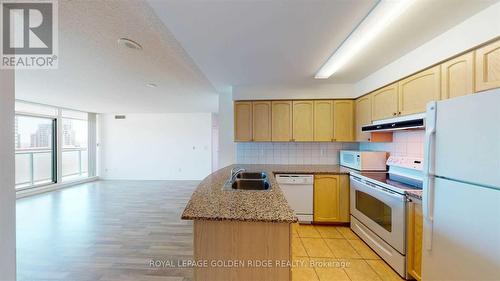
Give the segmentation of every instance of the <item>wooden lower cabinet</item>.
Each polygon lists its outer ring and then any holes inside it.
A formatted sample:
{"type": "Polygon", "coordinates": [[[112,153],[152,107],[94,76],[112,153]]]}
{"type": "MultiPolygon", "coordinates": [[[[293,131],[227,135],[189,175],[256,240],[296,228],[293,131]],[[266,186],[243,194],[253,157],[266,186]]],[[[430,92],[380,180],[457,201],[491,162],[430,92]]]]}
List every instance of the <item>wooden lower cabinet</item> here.
{"type": "Polygon", "coordinates": [[[201,281],[238,280],[244,281],[265,280],[291,280],[291,272],[290,267],[282,266],[277,266],[277,262],[291,262],[291,223],[236,221],[194,220],[194,249],[193,254],[196,261],[206,261],[206,266],[194,267],[194,280],[201,281]],[[239,267],[223,266],[231,262],[242,262],[246,263],[250,261],[272,261],[268,266],[243,266],[239,267]]]}
{"type": "Polygon", "coordinates": [[[345,223],[350,221],[349,212],[349,177],[346,175],[315,175],[314,178],[314,222],[323,223],[345,223]]]}
{"type": "Polygon", "coordinates": [[[417,280],[421,281],[422,257],[423,233],[423,224],[422,205],[421,201],[411,199],[414,201],[407,203],[407,272],[413,277],[417,280]]]}

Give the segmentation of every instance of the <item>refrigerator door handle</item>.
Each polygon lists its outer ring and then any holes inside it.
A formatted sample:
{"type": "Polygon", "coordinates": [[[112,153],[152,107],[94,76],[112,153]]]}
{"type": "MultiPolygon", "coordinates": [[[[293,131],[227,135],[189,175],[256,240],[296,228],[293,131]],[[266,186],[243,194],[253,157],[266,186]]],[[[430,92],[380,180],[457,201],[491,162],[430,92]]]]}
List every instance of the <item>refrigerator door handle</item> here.
{"type": "Polygon", "coordinates": [[[428,251],[432,250],[433,215],[434,211],[434,158],[435,154],[434,147],[434,139],[436,131],[436,102],[430,102],[427,106],[426,121],[425,144],[424,173],[424,189],[425,195],[423,199],[424,230],[424,237],[425,247],[428,251]]]}

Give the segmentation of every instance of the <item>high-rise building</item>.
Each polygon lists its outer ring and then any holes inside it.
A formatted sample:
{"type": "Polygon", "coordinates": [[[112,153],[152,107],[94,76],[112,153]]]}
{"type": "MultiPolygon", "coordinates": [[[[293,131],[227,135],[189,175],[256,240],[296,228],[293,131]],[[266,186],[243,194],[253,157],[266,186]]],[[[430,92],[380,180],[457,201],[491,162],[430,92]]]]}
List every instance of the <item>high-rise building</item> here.
{"type": "Polygon", "coordinates": [[[31,147],[51,147],[52,143],[52,125],[50,124],[39,124],[36,133],[30,136],[31,140],[31,147]]]}
{"type": "Polygon", "coordinates": [[[73,128],[72,127],[72,122],[70,121],[68,122],[64,122],[63,125],[63,138],[64,146],[70,146],[74,147],[76,145],[75,142],[75,132],[73,128]]]}

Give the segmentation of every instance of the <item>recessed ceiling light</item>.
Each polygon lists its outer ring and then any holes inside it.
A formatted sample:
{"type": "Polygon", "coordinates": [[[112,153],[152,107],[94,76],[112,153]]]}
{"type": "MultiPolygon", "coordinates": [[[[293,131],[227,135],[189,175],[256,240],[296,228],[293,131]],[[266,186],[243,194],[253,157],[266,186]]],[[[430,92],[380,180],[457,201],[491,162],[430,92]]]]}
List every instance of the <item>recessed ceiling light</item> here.
{"type": "Polygon", "coordinates": [[[146,86],[152,88],[156,88],[159,86],[157,84],[153,83],[147,83],[146,86]]]}
{"type": "Polygon", "coordinates": [[[392,22],[402,14],[415,0],[401,0],[397,1],[385,0],[381,0],[376,6],[364,19],[342,44],[332,55],[320,69],[315,76],[316,79],[326,79],[336,72],[350,60],[372,40],[392,22]]]}
{"type": "Polygon", "coordinates": [[[143,49],[141,45],[138,43],[130,39],[126,38],[120,38],[119,40],[118,38],[118,43],[120,46],[136,50],[141,50],[143,49]]]}

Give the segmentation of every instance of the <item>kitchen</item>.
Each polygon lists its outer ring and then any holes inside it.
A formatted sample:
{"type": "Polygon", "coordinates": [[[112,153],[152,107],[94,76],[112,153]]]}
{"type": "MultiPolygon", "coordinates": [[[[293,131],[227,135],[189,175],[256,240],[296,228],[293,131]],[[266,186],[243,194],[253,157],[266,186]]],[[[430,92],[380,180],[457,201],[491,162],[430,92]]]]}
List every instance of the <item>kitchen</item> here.
{"type": "Polygon", "coordinates": [[[244,1],[120,0],[36,0],[30,1],[0,0],[1,62],[28,56],[57,58],[57,64],[45,69],[33,65],[12,69],[5,63],[0,71],[0,179],[0,281],[100,281],[285,280],[291,281],[446,280],[500,280],[500,0],[328,0],[298,1],[280,0],[244,1]]]}
{"type": "MultiPolygon", "coordinates": [[[[297,259],[294,245],[298,228],[308,225],[334,225],[345,231],[346,225],[403,279],[430,280],[488,280],[498,277],[500,261],[499,225],[498,221],[500,197],[499,161],[500,85],[489,72],[495,63],[489,54],[500,47],[500,41],[496,39],[457,55],[353,100],[234,100],[234,123],[239,163],[215,172],[203,181],[184,210],[183,219],[194,220],[195,259],[257,259],[266,258],[293,261],[297,259]],[[479,156],[483,165],[464,165],[462,159],[477,160],[481,147],[491,147],[491,154],[479,156]],[[468,248],[456,247],[456,243],[464,243],[481,250],[481,257],[468,248]],[[464,211],[463,206],[472,202],[478,206],[464,211]],[[234,242],[223,250],[221,244],[227,239],[234,242]],[[452,206],[446,203],[449,198],[454,198],[452,206]],[[490,228],[487,232],[483,228],[487,223],[490,228]],[[340,165],[334,165],[336,156],[340,165]]],[[[314,278],[294,268],[276,266],[264,269],[225,269],[195,268],[195,279],[200,280],[214,280],[232,275],[256,280],[269,275],[275,280],[314,278]]]]}

